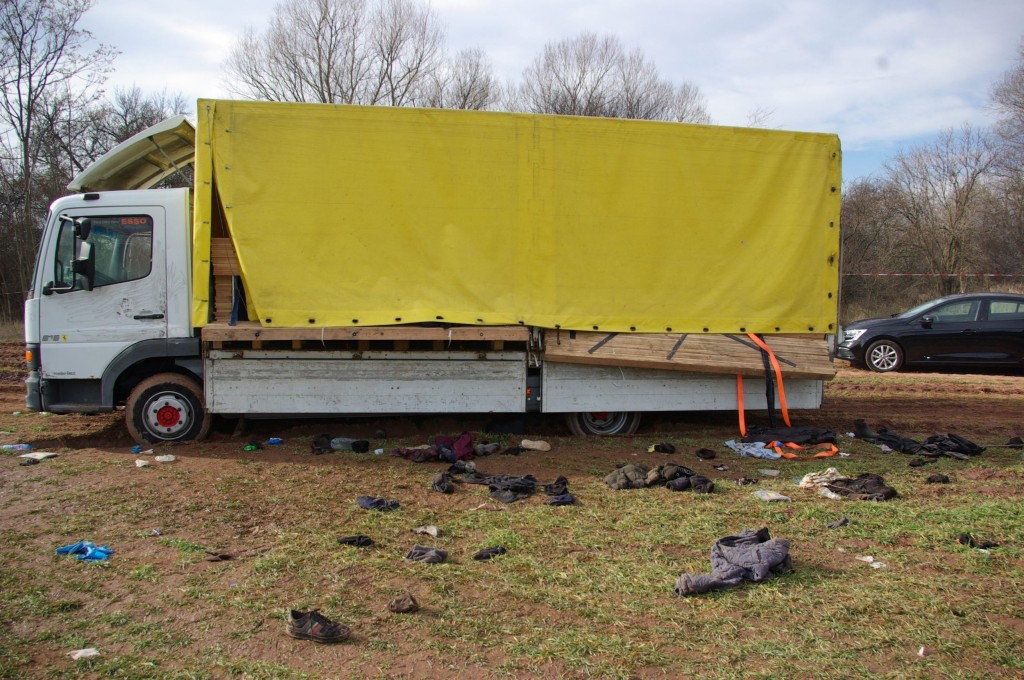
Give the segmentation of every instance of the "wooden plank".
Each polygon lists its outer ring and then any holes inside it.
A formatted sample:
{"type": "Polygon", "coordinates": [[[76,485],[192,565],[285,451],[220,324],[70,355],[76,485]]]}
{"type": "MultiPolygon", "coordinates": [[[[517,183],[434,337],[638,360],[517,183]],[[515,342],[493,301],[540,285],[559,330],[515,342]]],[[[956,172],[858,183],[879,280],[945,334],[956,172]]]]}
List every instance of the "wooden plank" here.
{"type": "Polygon", "coordinates": [[[212,272],[214,276],[241,276],[241,271],[237,256],[230,238],[211,238],[211,260],[212,272]]]}
{"type": "MultiPolygon", "coordinates": [[[[547,334],[544,355],[546,361],[554,362],[665,369],[679,371],[738,374],[763,377],[764,367],[761,353],[747,337],[711,334],[688,334],[680,344],[680,334],[613,334],[594,332],[577,332],[573,334],[563,332],[557,335],[547,334]]],[[[836,372],[830,358],[826,341],[821,335],[805,336],[765,336],[765,342],[777,356],[784,377],[832,379],[836,372]]]]}
{"type": "Polygon", "coordinates": [[[378,340],[395,341],[425,340],[438,341],[498,341],[527,342],[529,338],[529,329],[523,326],[456,326],[448,328],[411,326],[276,328],[266,328],[254,321],[241,321],[235,326],[229,326],[226,322],[219,320],[202,328],[202,340],[207,341],[247,341],[298,340],[321,341],[353,340],[364,341],[378,340]]]}

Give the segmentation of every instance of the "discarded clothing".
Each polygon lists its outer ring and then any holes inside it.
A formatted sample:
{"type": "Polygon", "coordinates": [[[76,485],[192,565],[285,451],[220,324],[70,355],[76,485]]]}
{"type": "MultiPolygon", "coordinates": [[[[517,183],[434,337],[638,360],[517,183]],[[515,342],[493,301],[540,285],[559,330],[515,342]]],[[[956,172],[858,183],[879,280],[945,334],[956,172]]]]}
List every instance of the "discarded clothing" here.
{"type": "Polygon", "coordinates": [[[432,489],[441,493],[448,494],[452,494],[455,489],[453,484],[451,475],[446,472],[440,472],[432,480],[431,485],[432,489]]]}
{"type": "Polygon", "coordinates": [[[835,444],[837,437],[835,432],[822,428],[811,427],[795,428],[790,427],[776,428],[767,428],[760,426],[752,426],[742,441],[748,443],[777,441],[802,445],[811,445],[827,443],[835,444]]]}
{"type": "Polygon", "coordinates": [[[485,456],[492,455],[498,452],[501,447],[501,443],[481,443],[473,447],[473,451],[476,456],[485,456]]]}
{"type": "Polygon", "coordinates": [[[703,593],[713,590],[722,590],[735,586],[745,579],[755,583],[792,570],[792,564],[788,553],[789,543],[783,539],[771,539],[767,528],[762,528],[755,532],[745,528],[739,535],[723,537],[711,547],[711,560],[712,570],[710,574],[683,574],[676,582],[675,591],[678,596],[685,596],[703,593]]]}
{"type": "Polygon", "coordinates": [[[89,541],[80,541],[56,549],[56,553],[60,555],[75,555],[78,560],[87,561],[103,561],[108,559],[115,551],[106,546],[97,546],[93,543],[89,541]]]}
{"type": "Polygon", "coordinates": [[[388,602],[388,610],[395,613],[412,613],[419,610],[419,604],[411,593],[406,592],[405,594],[388,602]]]}
{"type": "Polygon", "coordinates": [[[648,447],[647,451],[650,453],[655,453],[653,452],[668,454],[674,454],[676,451],[675,447],[670,443],[659,443],[661,444],[652,445],[648,447]]]}
{"type": "Polygon", "coordinates": [[[551,496],[546,500],[546,504],[554,506],[559,506],[572,505],[576,503],[576,498],[570,492],[558,495],[551,496]]]}
{"type": "Polygon", "coordinates": [[[690,476],[682,476],[671,481],[666,484],[667,488],[673,491],[683,491],[692,489],[696,493],[711,493],[714,489],[714,484],[711,480],[704,476],[695,474],[690,476]]]}
{"type": "Polygon", "coordinates": [[[542,487],[545,494],[551,496],[557,496],[567,493],[568,481],[564,476],[559,476],[555,481],[542,487]]]}
{"type": "Polygon", "coordinates": [[[824,471],[809,473],[804,476],[799,483],[800,488],[813,489],[817,489],[822,487],[828,483],[838,479],[846,478],[836,468],[831,467],[824,471]]]}
{"type": "Polygon", "coordinates": [[[630,464],[617,469],[604,478],[606,483],[610,488],[617,490],[646,488],[646,481],[649,470],[646,466],[630,464]]]}
{"type": "Polygon", "coordinates": [[[704,448],[700,448],[695,451],[695,454],[698,458],[706,460],[714,459],[716,456],[716,452],[710,449],[704,448]]]}
{"type": "Polygon", "coordinates": [[[447,560],[448,552],[441,549],[424,546],[416,544],[406,556],[405,559],[409,561],[414,561],[432,564],[437,563],[442,563],[447,560]]]}
{"type": "Polygon", "coordinates": [[[843,517],[827,525],[829,529],[837,529],[849,525],[850,521],[847,516],[843,516],[843,517]]]}
{"type": "Polygon", "coordinates": [[[836,479],[826,484],[825,488],[843,497],[854,500],[879,501],[885,501],[890,500],[898,495],[896,490],[886,485],[884,480],[879,474],[865,473],[854,479],[836,479]]]}
{"type": "Polygon", "coordinates": [[[504,555],[507,551],[503,546],[493,546],[481,550],[474,555],[473,559],[477,561],[487,561],[499,555],[504,555]]]}
{"type": "Polygon", "coordinates": [[[696,473],[687,467],[674,464],[663,464],[649,471],[645,480],[646,486],[662,485],[682,477],[691,477],[696,473]]]}
{"type": "Polygon", "coordinates": [[[772,490],[766,490],[762,489],[752,493],[752,495],[760,500],[768,502],[792,502],[791,498],[772,490]]]}
{"type": "Polygon", "coordinates": [[[440,529],[435,525],[422,525],[424,526],[413,527],[410,531],[417,534],[429,535],[436,538],[440,535],[440,529]]]}
{"type": "Polygon", "coordinates": [[[466,475],[463,479],[465,483],[487,485],[489,488],[491,497],[503,503],[511,503],[526,498],[535,493],[537,486],[537,481],[533,475],[518,476],[500,475],[487,476],[474,472],[466,475]]]}
{"type": "Polygon", "coordinates": [[[457,461],[448,468],[447,472],[451,474],[463,474],[476,472],[476,467],[474,462],[465,460],[457,461]]]}
{"type": "Polygon", "coordinates": [[[976,539],[971,533],[962,533],[957,538],[958,543],[972,548],[983,549],[997,548],[1000,544],[990,541],[976,539]]]}
{"type": "Polygon", "coordinates": [[[516,446],[512,446],[500,451],[501,455],[511,455],[516,456],[520,455],[523,451],[522,447],[516,446]]]}
{"type": "Polygon", "coordinates": [[[438,460],[440,455],[436,446],[420,446],[418,447],[399,448],[394,451],[394,455],[400,457],[404,458],[412,462],[419,463],[438,460]]]}
{"type": "Polygon", "coordinates": [[[946,484],[950,483],[950,478],[946,475],[940,473],[936,473],[928,477],[925,481],[926,483],[933,484],[939,483],[940,484],[946,484]]]}
{"type": "Polygon", "coordinates": [[[734,440],[724,441],[724,445],[744,457],[749,457],[773,460],[780,459],[782,456],[767,446],[766,442],[739,443],[734,440]]]}
{"type": "Polygon", "coordinates": [[[935,463],[937,461],[935,459],[923,458],[915,458],[908,463],[908,467],[920,467],[929,464],[935,463]]]}
{"type": "Polygon", "coordinates": [[[401,506],[397,500],[389,500],[368,496],[359,496],[356,502],[362,509],[373,510],[386,511],[398,509],[401,506]]]}
{"type": "Polygon", "coordinates": [[[369,537],[365,535],[354,535],[337,538],[338,543],[342,545],[347,545],[355,547],[370,547],[374,545],[374,541],[369,537]]]}
{"type": "Polygon", "coordinates": [[[978,455],[986,450],[980,446],[973,442],[953,433],[943,435],[932,435],[925,440],[924,448],[930,451],[935,450],[949,456],[964,459],[963,456],[969,457],[978,455]],[[963,454],[959,456],[952,454],[963,454]]]}

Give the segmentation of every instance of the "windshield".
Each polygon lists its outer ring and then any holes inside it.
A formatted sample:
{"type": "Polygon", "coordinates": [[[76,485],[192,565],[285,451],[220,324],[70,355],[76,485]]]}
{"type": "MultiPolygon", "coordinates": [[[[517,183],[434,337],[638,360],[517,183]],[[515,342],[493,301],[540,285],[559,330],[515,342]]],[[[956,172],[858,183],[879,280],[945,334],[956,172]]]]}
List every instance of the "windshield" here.
{"type": "Polygon", "coordinates": [[[895,318],[906,319],[915,317],[931,307],[946,300],[946,298],[942,298],[937,300],[932,300],[918,305],[906,311],[895,316],[895,318]]]}

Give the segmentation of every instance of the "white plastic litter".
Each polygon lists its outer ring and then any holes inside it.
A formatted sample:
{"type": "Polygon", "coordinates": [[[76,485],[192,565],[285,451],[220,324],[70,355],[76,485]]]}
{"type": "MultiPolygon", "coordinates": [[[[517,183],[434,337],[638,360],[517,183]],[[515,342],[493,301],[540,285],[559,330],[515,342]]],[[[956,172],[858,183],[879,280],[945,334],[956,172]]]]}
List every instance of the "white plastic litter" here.
{"type": "Polygon", "coordinates": [[[96,648],[85,648],[83,649],[75,650],[68,653],[72,660],[77,660],[99,656],[100,654],[96,648]]]}
{"type": "Polygon", "coordinates": [[[418,534],[422,534],[429,535],[435,538],[438,537],[440,532],[437,526],[433,525],[426,525],[413,528],[411,531],[418,534]]]}
{"type": "Polygon", "coordinates": [[[51,458],[57,457],[59,455],[57,453],[49,452],[32,452],[30,453],[20,454],[19,458],[20,457],[25,458],[30,458],[39,461],[51,458]]]}
{"type": "Polygon", "coordinates": [[[172,462],[176,460],[176,456],[169,454],[159,455],[154,457],[154,460],[161,463],[165,463],[172,462]]]}
{"type": "Polygon", "coordinates": [[[791,502],[792,499],[775,491],[767,490],[759,490],[752,493],[752,495],[761,500],[768,502],[791,502]]]}
{"type": "Polygon", "coordinates": [[[765,476],[778,476],[780,473],[780,471],[775,469],[759,469],[758,472],[765,476]]]}
{"type": "Polygon", "coordinates": [[[152,464],[148,461],[143,459],[136,459],[135,463],[136,467],[141,468],[150,466],[152,464]]]}

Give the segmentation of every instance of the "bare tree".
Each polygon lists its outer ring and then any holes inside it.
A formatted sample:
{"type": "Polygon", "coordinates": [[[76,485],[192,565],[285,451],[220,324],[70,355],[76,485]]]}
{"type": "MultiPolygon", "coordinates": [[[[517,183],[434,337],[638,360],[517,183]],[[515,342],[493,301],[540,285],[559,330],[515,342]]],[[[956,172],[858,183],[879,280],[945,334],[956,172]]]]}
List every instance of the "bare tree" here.
{"type": "Polygon", "coordinates": [[[775,108],[759,105],[749,111],[747,115],[746,127],[765,128],[771,123],[775,113],[775,108]]]}
{"type": "Polygon", "coordinates": [[[994,87],[992,93],[992,101],[1001,116],[996,128],[1000,136],[1011,148],[1019,165],[1024,155],[1024,39],[1018,48],[1018,57],[1016,65],[1012,67],[994,87]]]}
{"type": "Polygon", "coordinates": [[[646,58],[638,48],[628,53],[616,37],[584,33],[577,37],[547,44],[541,53],[524,71],[515,108],[541,113],[667,120],[710,123],[705,100],[696,84],[687,82],[677,86],[660,76],[654,63],[646,58]]]}
{"type": "Polygon", "coordinates": [[[408,105],[423,97],[440,63],[444,34],[434,10],[409,0],[379,0],[372,6],[365,0],[285,0],[276,6],[270,24],[262,34],[247,28],[238,39],[225,66],[228,89],[237,95],[268,100],[337,103],[408,105]]]}
{"type": "Polygon", "coordinates": [[[6,314],[11,314],[11,292],[26,290],[37,244],[36,215],[46,210],[36,202],[35,185],[41,157],[39,120],[45,110],[59,102],[61,106],[81,106],[88,103],[97,86],[104,81],[116,52],[105,44],[91,47],[92,35],[77,26],[85,12],[93,6],[93,0],[5,0],[0,6],[0,77],[4,95],[0,103],[0,121],[3,125],[3,203],[11,208],[0,227],[4,244],[0,284],[3,288],[6,314]]]}
{"type": "Polygon", "coordinates": [[[468,49],[459,52],[444,62],[443,66],[436,71],[422,103],[428,106],[438,108],[482,110],[492,108],[501,97],[501,87],[484,52],[479,49],[468,49]]]}
{"type": "Polygon", "coordinates": [[[958,291],[963,292],[965,283],[962,277],[977,265],[979,256],[978,237],[981,231],[981,202],[986,190],[984,182],[996,162],[996,151],[988,135],[965,124],[958,130],[950,129],[940,133],[935,142],[900,153],[886,165],[886,180],[890,186],[886,206],[897,219],[896,226],[900,237],[897,242],[898,254],[916,266],[925,268],[928,273],[961,275],[961,278],[938,276],[938,292],[943,295],[958,291]]]}

